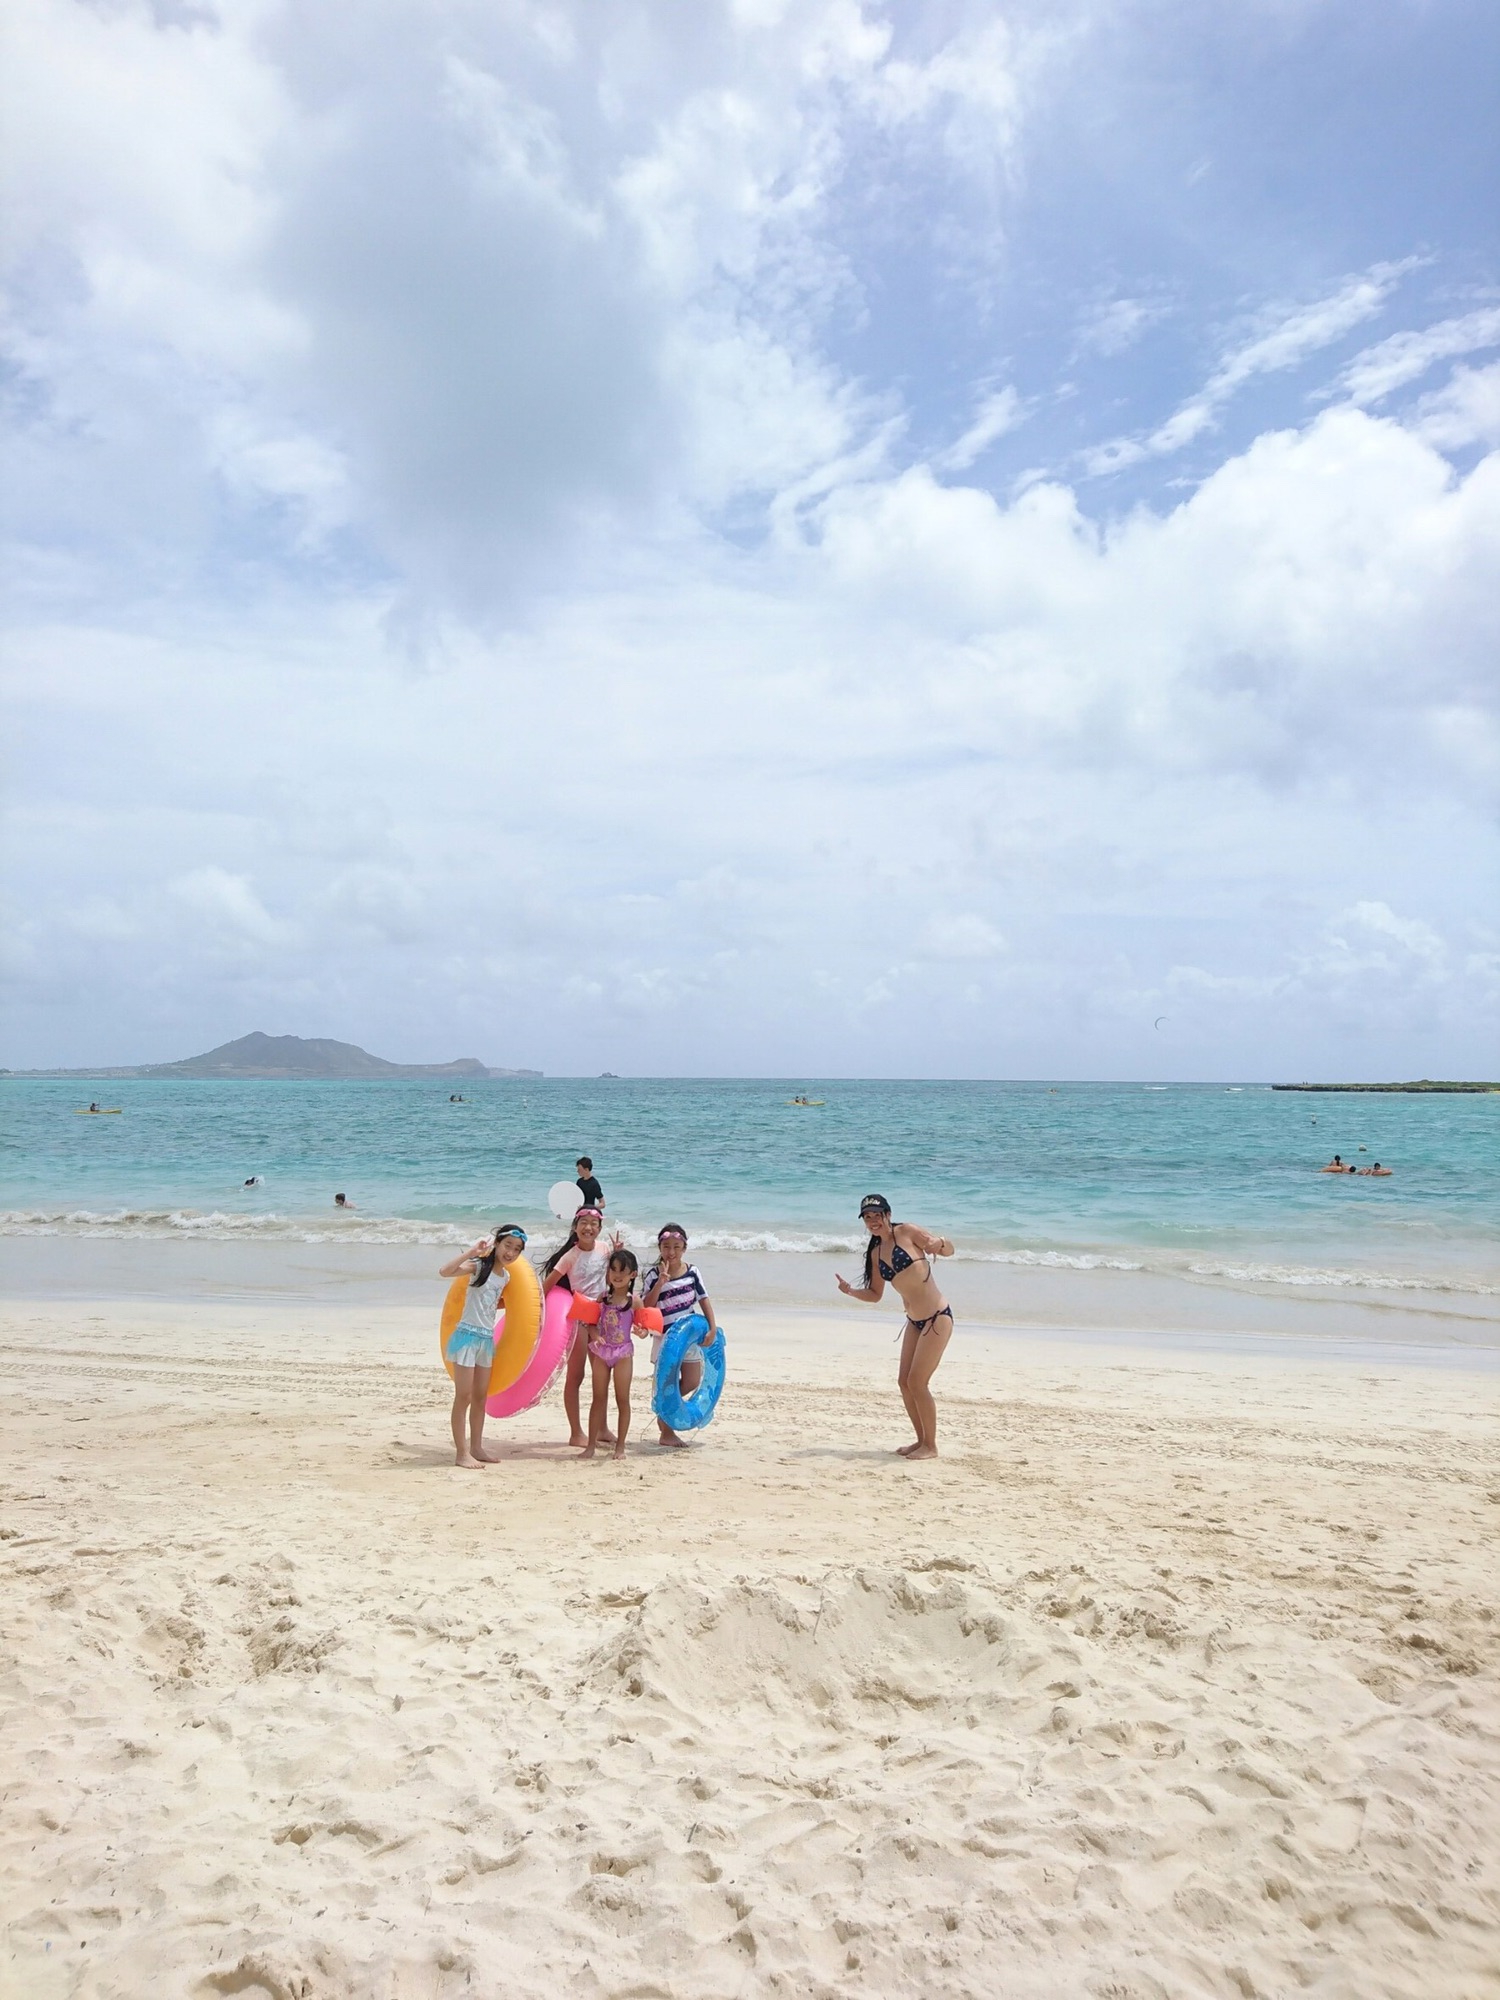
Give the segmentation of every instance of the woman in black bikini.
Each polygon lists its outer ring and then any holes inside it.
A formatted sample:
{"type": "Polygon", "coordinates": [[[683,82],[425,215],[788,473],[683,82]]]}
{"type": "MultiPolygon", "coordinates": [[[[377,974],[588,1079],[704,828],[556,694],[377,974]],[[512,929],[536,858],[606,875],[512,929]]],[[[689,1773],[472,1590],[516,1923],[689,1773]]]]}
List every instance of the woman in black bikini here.
{"type": "Polygon", "coordinates": [[[836,1281],[844,1295],[866,1302],[879,1302],[887,1282],[893,1285],[907,1312],[897,1382],[916,1434],[916,1443],[899,1449],[909,1460],[936,1457],[936,1408],[929,1384],[951,1338],[954,1318],[933,1276],[930,1259],[954,1254],[953,1241],[906,1223],[894,1223],[889,1202],[883,1196],[869,1195],[861,1203],[860,1216],[871,1236],[865,1255],[864,1285],[856,1289],[840,1275],[836,1281]]]}

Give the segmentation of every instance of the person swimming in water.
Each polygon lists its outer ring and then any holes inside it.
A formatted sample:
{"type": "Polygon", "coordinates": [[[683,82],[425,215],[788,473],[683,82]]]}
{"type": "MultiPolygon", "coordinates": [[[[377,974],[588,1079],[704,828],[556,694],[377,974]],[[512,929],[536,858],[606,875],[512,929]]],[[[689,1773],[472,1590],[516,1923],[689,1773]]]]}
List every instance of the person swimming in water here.
{"type": "Polygon", "coordinates": [[[929,1386],[954,1331],[953,1315],[932,1273],[931,1258],[955,1254],[951,1239],[893,1219],[890,1204],[882,1195],[867,1195],[860,1206],[860,1218],[871,1236],[865,1252],[864,1284],[856,1288],[836,1273],[839,1289],[846,1296],[866,1302],[878,1303],[888,1282],[901,1298],[906,1314],[897,1384],[917,1437],[915,1443],[897,1449],[909,1461],[937,1457],[935,1401],[929,1386]]]}

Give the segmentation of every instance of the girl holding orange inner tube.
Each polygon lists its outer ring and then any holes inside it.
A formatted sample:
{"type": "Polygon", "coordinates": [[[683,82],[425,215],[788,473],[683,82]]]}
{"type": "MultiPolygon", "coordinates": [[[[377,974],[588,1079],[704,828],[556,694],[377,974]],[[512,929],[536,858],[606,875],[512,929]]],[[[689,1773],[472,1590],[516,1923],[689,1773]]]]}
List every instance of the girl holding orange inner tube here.
{"type": "Polygon", "coordinates": [[[446,1355],[453,1368],[454,1390],[450,1421],[457,1467],[477,1470],[500,1456],[483,1450],[487,1395],[494,1354],[494,1332],[500,1301],[510,1276],[509,1269],[527,1243],[526,1232],[517,1224],[501,1224],[490,1241],[483,1239],[444,1266],[438,1275],[451,1279],[465,1272],[471,1276],[461,1315],[447,1343],[446,1355]]]}

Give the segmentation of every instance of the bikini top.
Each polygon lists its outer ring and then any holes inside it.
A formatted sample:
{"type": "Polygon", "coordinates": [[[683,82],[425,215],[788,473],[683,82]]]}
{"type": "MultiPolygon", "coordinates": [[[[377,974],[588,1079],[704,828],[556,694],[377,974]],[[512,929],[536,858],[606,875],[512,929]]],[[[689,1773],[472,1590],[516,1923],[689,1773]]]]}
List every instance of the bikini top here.
{"type": "Polygon", "coordinates": [[[882,1278],[887,1282],[892,1281],[897,1274],[913,1266],[915,1259],[896,1241],[893,1245],[892,1261],[888,1264],[877,1252],[877,1262],[882,1278]]]}

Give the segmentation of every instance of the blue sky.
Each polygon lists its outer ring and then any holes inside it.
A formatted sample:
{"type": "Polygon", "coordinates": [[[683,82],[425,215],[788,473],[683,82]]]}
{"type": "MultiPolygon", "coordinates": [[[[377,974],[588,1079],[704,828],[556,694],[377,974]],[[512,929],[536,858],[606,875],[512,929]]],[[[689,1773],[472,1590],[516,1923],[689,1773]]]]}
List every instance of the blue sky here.
{"type": "Polygon", "coordinates": [[[1500,977],[1495,825],[1500,373],[1495,10],[1456,0],[882,6],[850,0],[619,7],[377,0],[360,8],[18,0],[7,21],[5,310],[6,1064],[167,1059],[251,1029],[345,1036],[405,1060],[468,1053],[565,1072],[1222,1076],[1492,1074],[1500,977]]]}

